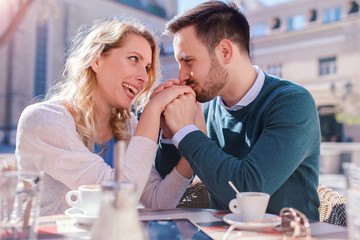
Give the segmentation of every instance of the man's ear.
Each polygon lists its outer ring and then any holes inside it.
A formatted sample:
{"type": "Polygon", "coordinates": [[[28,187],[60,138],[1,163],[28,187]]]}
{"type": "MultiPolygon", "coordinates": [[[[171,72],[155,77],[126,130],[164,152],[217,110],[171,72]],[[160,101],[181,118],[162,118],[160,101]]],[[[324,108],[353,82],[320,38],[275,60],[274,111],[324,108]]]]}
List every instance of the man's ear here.
{"type": "Polygon", "coordinates": [[[95,73],[98,73],[100,62],[100,57],[98,57],[94,60],[93,61],[91,65],[90,65],[92,69],[95,73]]]}
{"type": "Polygon", "coordinates": [[[226,39],[222,39],[219,43],[218,45],[218,49],[220,54],[220,56],[224,64],[226,64],[230,63],[231,60],[233,55],[233,49],[232,42],[226,39]]]}

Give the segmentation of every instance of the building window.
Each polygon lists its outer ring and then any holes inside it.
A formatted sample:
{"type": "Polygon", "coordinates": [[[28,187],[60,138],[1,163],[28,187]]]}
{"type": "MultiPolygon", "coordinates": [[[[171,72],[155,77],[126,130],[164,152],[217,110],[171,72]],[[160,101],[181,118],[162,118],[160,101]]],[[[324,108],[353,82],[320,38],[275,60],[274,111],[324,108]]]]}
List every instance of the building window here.
{"type": "Polygon", "coordinates": [[[47,64],[47,39],[48,29],[47,22],[41,22],[37,23],[36,32],[36,54],[35,65],[34,88],[34,92],[33,90],[34,97],[38,97],[43,98],[46,93],[46,86],[47,64]]]}
{"type": "Polygon", "coordinates": [[[270,29],[276,30],[274,29],[279,29],[281,25],[281,22],[279,18],[275,18],[273,19],[272,28],[270,29]]]}
{"type": "Polygon", "coordinates": [[[332,58],[327,58],[319,59],[319,76],[333,75],[336,74],[336,57],[330,57],[332,58]]]}
{"type": "Polygon", "coordinates": [[[324,10],[323,15],[323,23],[329,23],[337,21],[339,21],[341,16],[341,8],[339,7],[337,8],[335,8],[324,10]]]}
{"type": "Polygon", "coordinates": [[[288,19],[287,24],[287,31],[290,31],[299,30],[303,29],[304,25],[304,16],[300,14],[298,15],[296,15],[288,19]]]}
{"type": "Polygon", "coordinates": [[[358,13],[359,11],[359,5],[356,1],[352,1],[350,4],[350,9],[348,13],[349,14],[358,13]]]}
{"type": "Polygon", "coordinates": [[[275,64],[273,65],[268,65],[267,69],[267,73],[278,77],[282,78],[282,64],[275,64]]]}
{"type": "Polygon", "coordinates": [[[317,19],[317,11],[316,10],[312,10],[311,9],[310,14],[309,22],[315,22],[317,19]]]}
{"type": "Polygon", "coordinates": [[[267,29],[267,25],[264,23],[260,24],[257,24],[253,25],[251,30],[252,36],[253,37],[258,37],[265,36],[266,34],[267,29]]]}

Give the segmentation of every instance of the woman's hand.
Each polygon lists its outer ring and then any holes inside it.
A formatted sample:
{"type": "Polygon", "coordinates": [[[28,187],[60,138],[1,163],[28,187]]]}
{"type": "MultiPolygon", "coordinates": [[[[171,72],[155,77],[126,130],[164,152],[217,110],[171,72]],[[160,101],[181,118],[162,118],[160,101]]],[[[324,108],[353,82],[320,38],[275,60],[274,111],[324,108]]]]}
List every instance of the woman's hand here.
{"type": "Polygon", "coordinates": [[[180,82],[179,80],[175,79],[170,79],[166,81],[161,84],[155,88],[151,96],[150,97],[151,100],[153,97],[154,96],[163,90],[167,88],[171,87],[175,85],[185,85],[185,84],[180,82]]]}
{"type": "MultiPolygon", "coordinates": [[[[159,93],[165,89],[169,88],[176,85],[180,85],[184,86],[186,84],[183,82],[181,82],[177,79],[169,79],[161,84],[155,88],[150,98],[151,99],[159,93]]],[[[170,130],[166,124],[165,119],[163,114],[161,114],[160,127],[162,130],[162,138],[165,139],[169,139],[173,136],[170,130]]]]}
{"type": "Polygon", "coordinates": [[[170,82],[171,86],[165,85],[162,86],[164,87],[160,90],[156,92],[158,93],[152,95],[150,100],[146,107],[148,107],[158,112],[162,113],[165,109],[165,107],[169,104],[174,100],[182,96],[182,95],[189,94],[193,96],[195,98],[196,95],[192,88],[188,86],[184,85],[175,85],[171,83],[170,82]]]}
{"type": "MultiPolygon", "coordinates": [[[[157,94],[152,96],[152,97],[145,107],[139,120],[137,128],[134,134],[136,136],[143,136],[148,138],[156,142],[157,142],[159,128],[160,126],[160,119],[164,110],[168,104],[175,100],[179,97],[185,95],[190,95],[195,100],[195,93],[190,86],[182,85],[172,85],[171,87],[167,87],[158,92],[157,94]]],[[[166,124],[163,128],[166,129],[166,124]]]]}

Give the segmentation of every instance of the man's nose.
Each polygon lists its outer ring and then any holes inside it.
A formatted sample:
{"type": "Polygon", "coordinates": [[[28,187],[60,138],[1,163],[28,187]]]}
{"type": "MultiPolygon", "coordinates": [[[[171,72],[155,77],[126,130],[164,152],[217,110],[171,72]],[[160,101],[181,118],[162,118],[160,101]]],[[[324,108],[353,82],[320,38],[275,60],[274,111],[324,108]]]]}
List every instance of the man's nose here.
{"type": "Polygon", "coordinates": [[[179,78],[180,82],[184,82],[189,79],[190,79],[191,75],[190,71],[187,71],[189,70],[183,68],[179,68],[179,78]]]}

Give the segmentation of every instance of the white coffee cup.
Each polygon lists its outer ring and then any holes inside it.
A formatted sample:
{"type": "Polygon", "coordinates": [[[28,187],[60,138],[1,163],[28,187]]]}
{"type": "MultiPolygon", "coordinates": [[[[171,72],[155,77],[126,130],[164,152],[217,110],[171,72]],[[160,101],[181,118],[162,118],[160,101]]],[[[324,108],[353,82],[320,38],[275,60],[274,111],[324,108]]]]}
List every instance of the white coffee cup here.
{"type": "Polygon", "coordinates": [[[241,214],[242,221],[244,222],[262,220],[265,214],[269,200],[270,196],[269,194],[260,192],[241,192],[240,194],[236,194],[236,198],[231,200],[229,203],[229,207],[232,212],[237,214],[241,214]]]}
{"type": "Polygon", "coordinates": [[[83,185],[78,188],[78,190],[73,190],[69,191],[66,195],[66,202],[72,207],[76,208],[80,210],[84,213],[84,215],[91,217],[98,216],[99,214],[100,205],[101,199],[101,186],[99,185],[83,185]]]}

